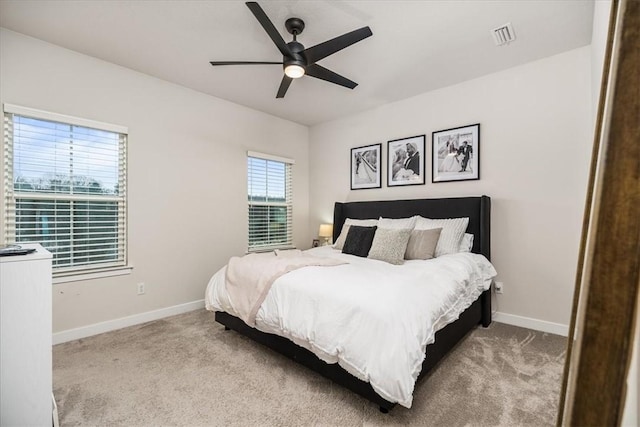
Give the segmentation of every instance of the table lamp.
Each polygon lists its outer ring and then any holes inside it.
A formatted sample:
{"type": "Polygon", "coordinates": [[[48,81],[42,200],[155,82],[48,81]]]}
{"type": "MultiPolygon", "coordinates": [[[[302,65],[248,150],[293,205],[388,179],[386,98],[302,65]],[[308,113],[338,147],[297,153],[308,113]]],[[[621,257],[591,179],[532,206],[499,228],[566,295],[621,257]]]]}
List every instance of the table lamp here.
{"type": "Polygon", "coordinates": [[[321,224],[318,233],[319,237],[324,239],[323,245],[328,245],[329,240],[332,236],[333,232],[333,225],[331,224],[321,224]]]}

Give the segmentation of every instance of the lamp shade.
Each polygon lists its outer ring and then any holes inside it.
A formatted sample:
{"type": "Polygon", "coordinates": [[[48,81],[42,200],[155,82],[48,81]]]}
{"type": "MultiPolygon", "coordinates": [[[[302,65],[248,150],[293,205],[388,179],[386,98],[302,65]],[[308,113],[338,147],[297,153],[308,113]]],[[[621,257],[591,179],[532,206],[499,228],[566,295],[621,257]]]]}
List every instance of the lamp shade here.
{"type": "Polygon", "coordinates": [[[319,237],[328,238],[332,237],[333,231],[333,225],[331,224],[321,224],[318,233],[319,237]]]}

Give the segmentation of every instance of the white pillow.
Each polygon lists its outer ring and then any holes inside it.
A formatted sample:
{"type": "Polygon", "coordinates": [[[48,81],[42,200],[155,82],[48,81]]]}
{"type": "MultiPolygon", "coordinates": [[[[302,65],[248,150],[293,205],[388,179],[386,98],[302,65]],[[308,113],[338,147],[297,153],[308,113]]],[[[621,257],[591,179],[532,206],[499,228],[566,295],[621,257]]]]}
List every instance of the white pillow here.
{"type": "Polygon", "coordinates": [[[416,217],[415,217],[397,219],[387,218],[380,217],[377,224],[378,228],[391,229],[414,229],[416,222],[416,217]]]}
{"type": "Polygon", "coordinates": [[[362,226],[366,226],[368,227],[377,225],[378,221],[377,219],[367,219],[363,220],[347,218],[337,239],[333,246],[335,249],[342,250],[349,230],[350,225],[362,226]]]}
{"type": "Polygon", "coordinates": [[[438,219],[431,219],[418,216],[417,215],[415,229],[420,230],[438,228],[443,228],[435,250],[435,257],[459,252],[460,245],[468,225],[469,217],[460,218],[438,219]]]}
{"type": "Polygon", "coordinates": [[[471,252],[471,251],[473,247],[474,235],[469,233],[465,233],[461,241],[460,247],[458,252],[471,252]]]}

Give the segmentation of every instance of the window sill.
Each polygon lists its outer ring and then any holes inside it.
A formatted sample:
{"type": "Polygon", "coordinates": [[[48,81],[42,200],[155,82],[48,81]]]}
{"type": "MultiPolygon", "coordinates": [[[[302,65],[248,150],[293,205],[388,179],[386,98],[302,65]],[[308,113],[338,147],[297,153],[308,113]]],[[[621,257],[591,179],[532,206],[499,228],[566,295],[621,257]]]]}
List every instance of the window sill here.
{"type": "Polygon", "coordinates": [[[297,249],[295,246],[291,245],[290,246],[268,247],[262,248],[248,249],[244,254],[259,253],[272,252],[276,250],[288,250],[297,249]]]}
{"type": "Polygon", "coordinates": [[[96,279],[130,274],[133,268],[132,264],[127,266],[107,268],[88,272],[64,273],[54,274],[53,280],[53,284],[96,279]]]}

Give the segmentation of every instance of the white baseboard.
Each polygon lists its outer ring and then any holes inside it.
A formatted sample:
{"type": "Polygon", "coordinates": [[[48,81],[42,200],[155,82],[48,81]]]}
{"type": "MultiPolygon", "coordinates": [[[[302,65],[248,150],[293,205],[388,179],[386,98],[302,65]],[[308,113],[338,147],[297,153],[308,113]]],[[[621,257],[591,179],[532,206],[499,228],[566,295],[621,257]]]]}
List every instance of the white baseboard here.
{"type": "Polygon", "coordinates": [[[204,308],[205,304],[204,299],[160,309],[120,318],[54,333],[52,341],[54,345],[99,334],[155,320],[204,308]]]}
{"type": "Polygon", "coordinates": [[[559,335],[567,337],[569,328],[567,324],[566,325],[520,316],[498,312],[497,312],[492,315],[492,320],[498,322],[526,328],[559,335]]]}
{"type": "MultiPolygon", "coordinates": [[[[54,345],[87,337],[147,322],[204,308],[205,304],[203,299],[191,302],[129,316],[76,328],[54,333],[52,341],[54,345]]],[[[564,336],[568,336],[568,326],[561,324],[520,316],[505,313],[497,312],[492,315],[492,320],[498,322],[554,334],[564,336]]]]}

